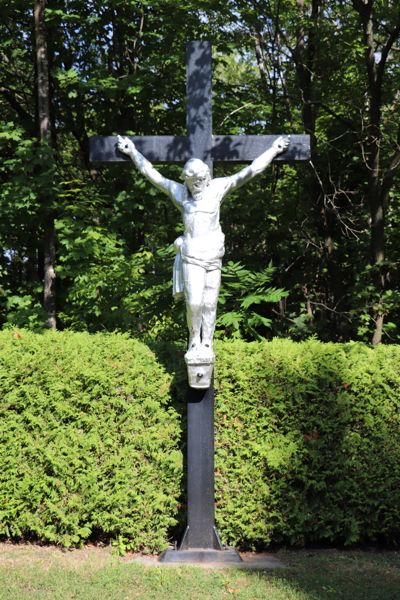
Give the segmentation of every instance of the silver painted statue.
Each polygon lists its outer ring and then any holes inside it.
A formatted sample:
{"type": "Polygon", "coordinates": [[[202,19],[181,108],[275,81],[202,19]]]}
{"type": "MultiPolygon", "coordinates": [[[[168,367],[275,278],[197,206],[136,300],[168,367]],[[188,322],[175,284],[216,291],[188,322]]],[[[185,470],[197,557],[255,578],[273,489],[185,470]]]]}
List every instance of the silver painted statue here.
{"type": "Polygon", "coordinates": [[[289,145],[289,138],[279,137],[268,150],[254,160],[251,164],[232,176],[212,179],[208,166],[199,159],[194,158],[187,161],[182,172],[183,184],[168,179],[161,175],[152,165],[135,147],[132,141],[125,137],[118,136],[118,150],[128,155],[142,174],[155,186],[166,194],[181,213],[184,226],[184,234],[174,242],[176,255],[173,272],[173,293],[175,299],[184,298],[186,303],[187,321],[189,332],[189,346],[185,356],[189,374],[189,382],[192,387],[203,388],[210,386],[213,363],[215,359],[212,348],[213,335],[216,323],[216,314],[221,278],[221,264],[224,253],[224,237],[220,224],[220,205],[224,198],[263,171],[277,155],[285,151],[289,145]]]}

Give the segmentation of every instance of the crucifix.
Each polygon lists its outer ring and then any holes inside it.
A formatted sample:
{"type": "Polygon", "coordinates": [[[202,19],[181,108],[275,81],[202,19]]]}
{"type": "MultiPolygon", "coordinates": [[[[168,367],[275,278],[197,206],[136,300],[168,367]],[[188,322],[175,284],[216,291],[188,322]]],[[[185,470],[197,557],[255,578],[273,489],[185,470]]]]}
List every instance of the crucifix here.
{"type": "Polygon", "coordinates": [[[163,553],[161,560],[168,562],[184,562],[207,561],[240,562],[240,555],[233,549],[222,549],[215,526],[214,511],[214,410],[212,375],[214,359],[212,341],[220,283],[221,261],[224,251],[224,238],[219,221],[219,206],[225,196],[240,187],[267,167],[273,160],[289,162],[310,160],[310,139],[308,135],[293,135],[286,137],[269,135],[247,136],[212,136],[211,47],[210,42],[189,42],[187,52],[187,93],[188,99],[187,120],[188,136],[128,136],[92,137],[90,141],[90,161],[95,162],[119,162],[132,160],[141,173],[170,198],[181,214],[184,224],[184,234],[175,241],[176,256],[173,273],[173,291],[175,299],[185,298],[189,333],[189,346],[185,355],[189,382],[188,409],[188,523],[179,548],[163,553]],[[231,177],[212,179],[212,166],[214,161],[252,163],[231,177]],[[183,184],[164,178],[151,164],[184,162],[183,184]]]}

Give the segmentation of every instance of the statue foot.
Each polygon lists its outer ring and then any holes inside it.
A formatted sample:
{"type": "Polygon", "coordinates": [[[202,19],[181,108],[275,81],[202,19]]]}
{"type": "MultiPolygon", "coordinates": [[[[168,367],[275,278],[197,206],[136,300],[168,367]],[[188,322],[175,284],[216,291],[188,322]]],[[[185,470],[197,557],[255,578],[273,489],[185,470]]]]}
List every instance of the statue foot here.
{"type": "Polygon", "coordinates": [[[206,339],[202,341],[202,354],[208,356],[208,355],[212,355],[213,352],[212,347],[212,340],[211,340],[206,339]]]}
{"type": "Polygon", "coordinates": [[[200,339],[198,338],[193,338],[189,343],[188,351],[186,352],[185,357],[189,357],[197,355],[201,352],[201,346],[200,339]]]}

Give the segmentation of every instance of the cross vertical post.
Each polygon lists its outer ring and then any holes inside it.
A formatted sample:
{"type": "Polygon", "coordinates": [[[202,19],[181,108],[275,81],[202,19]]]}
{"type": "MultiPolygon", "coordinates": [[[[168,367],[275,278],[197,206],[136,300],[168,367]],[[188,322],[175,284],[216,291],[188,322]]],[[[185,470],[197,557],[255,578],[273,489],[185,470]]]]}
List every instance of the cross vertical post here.
{"type": "Polygon", "coordinates": [[[200,159],[207,164],[212,175],[212,146],[213,142],[212,133],[212,52],[211,43],[207,42],[189,42],[187,48],[187,122],[189,149],[191,157],[200,159]]]}
{"type": "MultiPolygon", "coordinates": [[[[187,416],[188,428],[187,460],[188,496],[188,517],[187,526],[179,550],[195,549],[221,549],[215,527],[214,502],[214,399],[213,386],[205,390],[189,388],[188,395],[188,412],[187,416]]],[[[189,42],[187,50],[187,122],[190,157],[203,159],[212,172],[212,77],[211,44],[207,42],[189,42]]]]}

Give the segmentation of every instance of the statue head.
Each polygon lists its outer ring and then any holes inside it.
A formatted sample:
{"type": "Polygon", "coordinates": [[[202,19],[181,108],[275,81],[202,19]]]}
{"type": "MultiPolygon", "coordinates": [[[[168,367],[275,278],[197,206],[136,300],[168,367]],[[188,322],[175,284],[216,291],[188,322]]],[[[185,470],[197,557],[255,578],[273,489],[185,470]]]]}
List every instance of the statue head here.
{"type": "Polygon", "coordinates": [[[184,166],[182,173],[182,177],[185,181],[185,185],[188,189],[195,201],[201,199],[206,188],[211,183],[210,168],[200,159],[193,158],[188,160],[184,166]]]}

